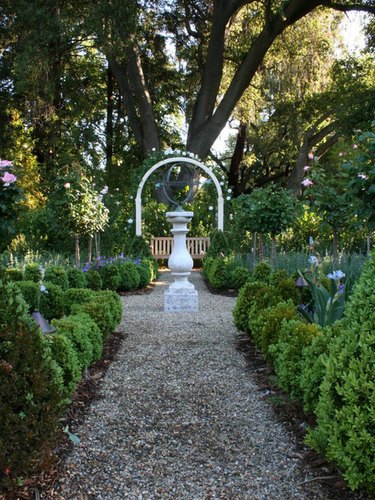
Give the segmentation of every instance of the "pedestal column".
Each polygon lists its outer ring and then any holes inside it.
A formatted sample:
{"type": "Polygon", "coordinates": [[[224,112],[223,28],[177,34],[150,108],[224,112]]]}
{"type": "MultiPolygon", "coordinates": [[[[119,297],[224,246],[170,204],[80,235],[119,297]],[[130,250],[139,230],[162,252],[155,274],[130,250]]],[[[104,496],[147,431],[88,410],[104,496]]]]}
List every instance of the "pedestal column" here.
{"type": "Polygon", "coordinates": [[[193,266],[193,261],[186,247],[186,235],[188,231],[187,225],[193,217],[193,212],[181,211],[167,212],[167,220],[173,224],[171,231],[174,236],[174,244],[173,249],[168,261],[168,266],[175,280],[164,293],[164,308],[165,312],[186,312],[198,310],[198,294],[193,284],[188,281],[188,277],[191,273],[193,266]]]}

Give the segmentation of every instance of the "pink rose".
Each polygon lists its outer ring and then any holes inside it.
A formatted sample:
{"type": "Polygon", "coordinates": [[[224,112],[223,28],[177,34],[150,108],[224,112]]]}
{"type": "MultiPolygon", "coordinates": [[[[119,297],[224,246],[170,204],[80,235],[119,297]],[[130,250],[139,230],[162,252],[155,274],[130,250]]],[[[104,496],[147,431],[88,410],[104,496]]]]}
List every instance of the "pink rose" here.
{"type": "Polygon", "coordinates": [[[1,160],[0,163],[0,169],[8,167],[11,167],[12,166],[12,162],[7,160],[1,160]]]}
{"type": "Polygon", "coordinates": [[[71,188],[70,187],[70,183],[68,182],[64,184],[64,188],[67,189],[71,188]]]}
{"type": "Polygon", "coordinates": [[[358,147],[358,145],[357,144],[353,144],[352,148],[353,146],[353,149],[357,149],[358,147]]]}
{"type": "Polygon", "coordinates": [[[306,166],[305,165],[303,169],[304,171],[305,172],[309,171],[311,167],[307,165],[306,166]]]}
{"type": "Polygon", "coordinates": [[[309,179],[308,178],[304,179],[301,183],[304,187],[308,187],[314,184],[313,183],[310,179],[309,179]]]}
{"type": "Polygon", "coordinates": [[[315,159],[314,158],[314,154],[315,153],[311,152],[308,154],[308,158],[311,160],[315,159]]]}
{"type": "Polygon", "coordinates": [[[0,178],[4,184],[5,187],[9,186],[11,184],[17,180],[17,177],[13,174],[10,173],[6,171],[2,177],[0,177],[0,178]]]}

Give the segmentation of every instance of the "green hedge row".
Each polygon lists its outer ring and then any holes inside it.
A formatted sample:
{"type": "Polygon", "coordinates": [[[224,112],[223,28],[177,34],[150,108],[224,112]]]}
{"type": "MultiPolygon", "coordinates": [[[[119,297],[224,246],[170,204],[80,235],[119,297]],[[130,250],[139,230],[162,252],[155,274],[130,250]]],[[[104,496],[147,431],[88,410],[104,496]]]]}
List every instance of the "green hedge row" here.
{"type": "Polygon", "coordinates": [[[0,278],[4,281],[24,281],[36,283],[42,282],[59,286],[64,291],[70,288],[88,288],[93,290],[108,289],[118,291],[127,291],[145,287],[155,280],[158,272],[157,262],[151,257],[144,258],[132,260],[125,258],[115,258],[88,264],[82,269],[54,265],[50,265],[43,269],[38,265],[34,263],[26,265],[24,269],[16,268],[4,268],[0,270],[0,278]]]}
{"type": "Polygon", "coordinates": [[[96,291],[80,288],[63,289],[57,285],[46,283],[48,294],[42,293],[40,297],[40,311],[50,318],[56,331],[44,337],[29,315],[37,300],[35,294],[40,291],[37,283],[26,281],[4,283],[0,282],[0,385],[0,490],[8,491],[15,487],[22,479],[35,470],[41,470],[51,459],[54,440],[59,427],[59,420],[85,369],[101,357],[104,339],[116,328],[122,317],[122,305],[120,297],[111,290],[96,291]]]}
{"type": "Polygon", "coordinates": [[[344,318],[331,326],[323,328],[313,323],[306,323],[296,311],[294,294],[288,295],[288,287],[272,278],[272,273],[261,280],[247,282],[239,293],[233,315],[236,326],[241,330],[249,333],[275,370],[280,387],[289,393],[293,399],[302,401],[305,411],[316,413],[317,427],[308,431],[306,442],[326,456],[337,465],[351,489],[362,489],[375,493],[375,261],[374,257],[364,265],[362,274],[356,283],[345,310],[344,318]]]}

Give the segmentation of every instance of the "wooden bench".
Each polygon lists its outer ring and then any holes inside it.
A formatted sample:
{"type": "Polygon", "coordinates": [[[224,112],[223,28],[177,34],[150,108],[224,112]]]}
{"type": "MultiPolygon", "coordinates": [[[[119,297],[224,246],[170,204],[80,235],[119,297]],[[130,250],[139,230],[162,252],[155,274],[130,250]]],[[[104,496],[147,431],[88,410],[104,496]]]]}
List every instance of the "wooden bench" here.
{"type": "MultiPolygon", "coordinates": [[[[173,245],[173,237],[152,237],[151,240],[150,247],[152,255],[157,259],[168,259],[172,251],[173,245]]],[[[205,255],[209,247],[210,243],[210,237],[186,237],[187,247],[192,258],[195,259],[202,259],[205,255]]]]}

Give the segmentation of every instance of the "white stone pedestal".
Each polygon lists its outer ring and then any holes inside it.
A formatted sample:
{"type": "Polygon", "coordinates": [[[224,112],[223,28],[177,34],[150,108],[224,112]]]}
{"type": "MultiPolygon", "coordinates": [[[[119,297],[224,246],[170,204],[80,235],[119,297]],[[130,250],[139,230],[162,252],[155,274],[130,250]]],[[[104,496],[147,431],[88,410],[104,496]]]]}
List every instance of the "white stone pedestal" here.
{"type": "Polygon", "coordinates": [[[164,294],[164,308],[165,312],[185,312],[198,311],[198,294],[193,285],[187,279],[190,274],[193,267],[193,261],[186,247],[186,235],[188,231],[187,225],[193,216],[193,212],[181,211],[175,211],[166,213],[168,222],[172,222],[173,226],[171,231],[174,236],[174,244],[173,249],[168,261],[168,266],[175,280],[164,294]]]}

